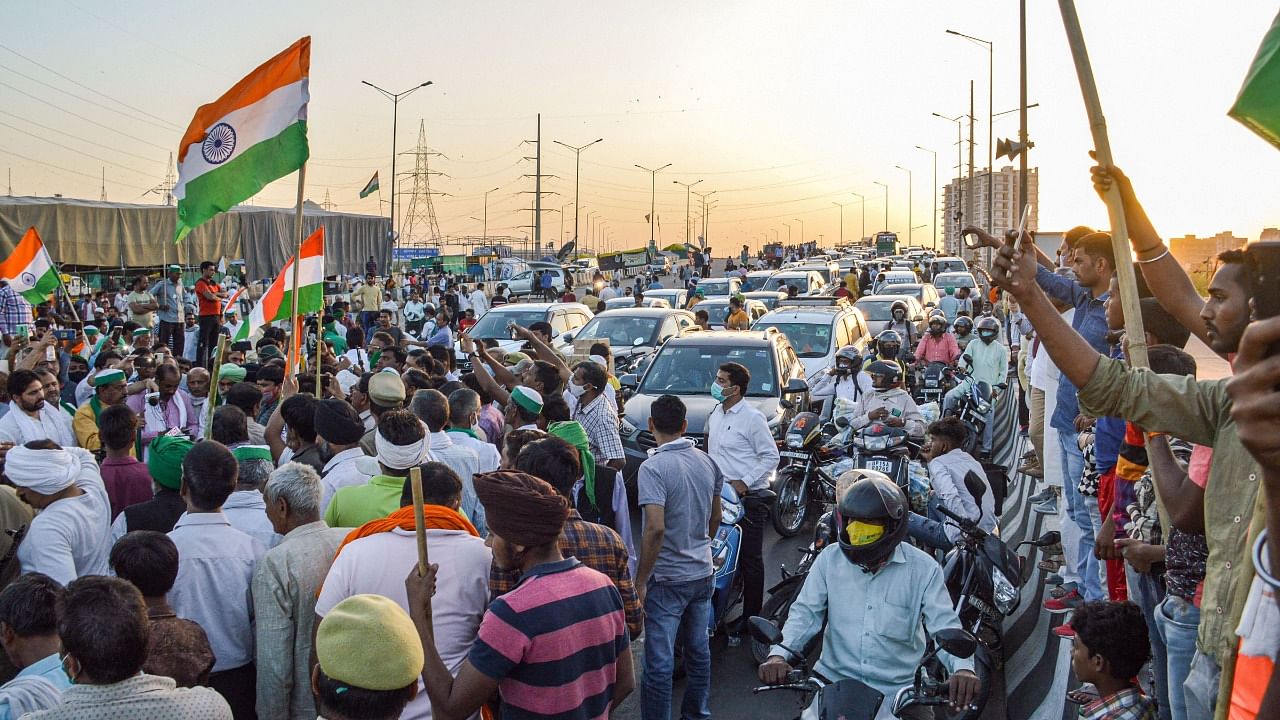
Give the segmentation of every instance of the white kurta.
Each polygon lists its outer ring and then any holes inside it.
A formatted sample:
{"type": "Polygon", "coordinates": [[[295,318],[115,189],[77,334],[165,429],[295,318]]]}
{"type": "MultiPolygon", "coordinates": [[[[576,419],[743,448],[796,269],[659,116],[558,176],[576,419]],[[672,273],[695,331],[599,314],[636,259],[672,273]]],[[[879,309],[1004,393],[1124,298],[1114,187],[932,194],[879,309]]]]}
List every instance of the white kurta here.
{"type": "Polygon", "coordinates": [[[70,446],[66,451],[75,455],[80,464],[80,474],[76,484],[84,494],[55,501],[35,517],[17,553],[23,571],[44,573],[64,585],[77,578],[87,575],[108,575],[108,556],[111,548],[110,527],[110,503],[96,462],[89,451],[70,446]]]}
{"type": "Polygon", "coordinates": [[[9,412],[0,418],[0,441],[10,442],[19,445],[36,440],[50,439],[63,447],[74,447],[78,445],[71,423],[71,416],[60,408],[46,402],[42,405],[37,418],[31,418],[12,400],[9,404],[9,412]]]}

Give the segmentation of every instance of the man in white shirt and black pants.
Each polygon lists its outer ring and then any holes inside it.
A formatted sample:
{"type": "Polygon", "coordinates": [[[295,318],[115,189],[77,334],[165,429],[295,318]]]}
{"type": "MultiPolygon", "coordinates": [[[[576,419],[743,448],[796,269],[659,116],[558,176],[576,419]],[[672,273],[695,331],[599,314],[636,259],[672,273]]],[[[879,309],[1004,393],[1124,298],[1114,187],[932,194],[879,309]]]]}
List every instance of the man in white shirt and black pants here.
{"type": "Polygon", "coordinates": [[[730,484],[742,499],[745,513],[742,523],[743,535],[739,560],[743,581],[743,619],[759,614],[762,606],[764,587],[763,535],[770,511],[770,500],[756,495],[757,491],[770,489],[779,460],[779,452],[774,438],[762,413],[744,400],[750,384],[750,373],[743,365],[731,362],[720,366],[711,389],[712,396],[721,403],[710,414],[708,429],[708,452],[723,474],[725,483],[730,484]]]}

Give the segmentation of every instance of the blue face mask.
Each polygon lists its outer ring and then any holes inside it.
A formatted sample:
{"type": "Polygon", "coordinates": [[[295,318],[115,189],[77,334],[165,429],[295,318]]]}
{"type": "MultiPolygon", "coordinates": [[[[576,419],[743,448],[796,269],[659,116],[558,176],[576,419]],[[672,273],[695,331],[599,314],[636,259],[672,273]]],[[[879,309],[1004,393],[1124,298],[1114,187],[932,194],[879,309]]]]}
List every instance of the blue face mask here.
{"type": "Polygon", "coordinates": [[[717,383],[713,382],[710,392],[712,397],[718,402],[723,402],[725,399],[724,389],[717,383]]]}

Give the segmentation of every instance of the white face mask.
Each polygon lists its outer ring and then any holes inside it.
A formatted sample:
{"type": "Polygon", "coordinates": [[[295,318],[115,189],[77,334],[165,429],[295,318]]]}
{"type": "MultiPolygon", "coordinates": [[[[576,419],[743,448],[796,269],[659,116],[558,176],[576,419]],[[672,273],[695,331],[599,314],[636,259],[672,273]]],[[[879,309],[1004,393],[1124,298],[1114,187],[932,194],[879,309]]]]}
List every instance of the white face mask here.
{"type": "Polygon", "coordinates": [[[587,391],[587,387],[584,385],[578,385],[571,381],[567,385],[570,394],[576,398],[580,398],[587,391]]]}

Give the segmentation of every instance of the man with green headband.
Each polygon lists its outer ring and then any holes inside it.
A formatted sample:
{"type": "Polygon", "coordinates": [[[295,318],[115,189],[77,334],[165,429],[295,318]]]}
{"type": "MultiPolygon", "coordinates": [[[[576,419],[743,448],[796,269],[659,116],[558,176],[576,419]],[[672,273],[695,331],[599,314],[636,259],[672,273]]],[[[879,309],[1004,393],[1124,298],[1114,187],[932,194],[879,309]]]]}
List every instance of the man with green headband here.
{"type": "Polygon", "coordinates": [[[94,395],[85,403],[78,408],[72,421],[72,425],[79,446],[93,452],[98,452],[101,448],[97,420],[103,408],[124,403],[126,399],[126,377],[122,370],[112,368],[99,371],[92,381],[94,395]]]}
{"type": "Polygon", "coordinates": [[[551,423],[548,427],[548,433],[566,441],[578,451],[582,472],[579,482],[575,483],[571,498],[585,520],[602,524],[615,530],[620,536],[627,550],[629,570],[634,574],[638,560],[632,537],[626,487],[624,482],[619,482],[619,472],[607,465],[599,464],[590,448],[589,438],[581,423],[573,421],[551,423]]]}

